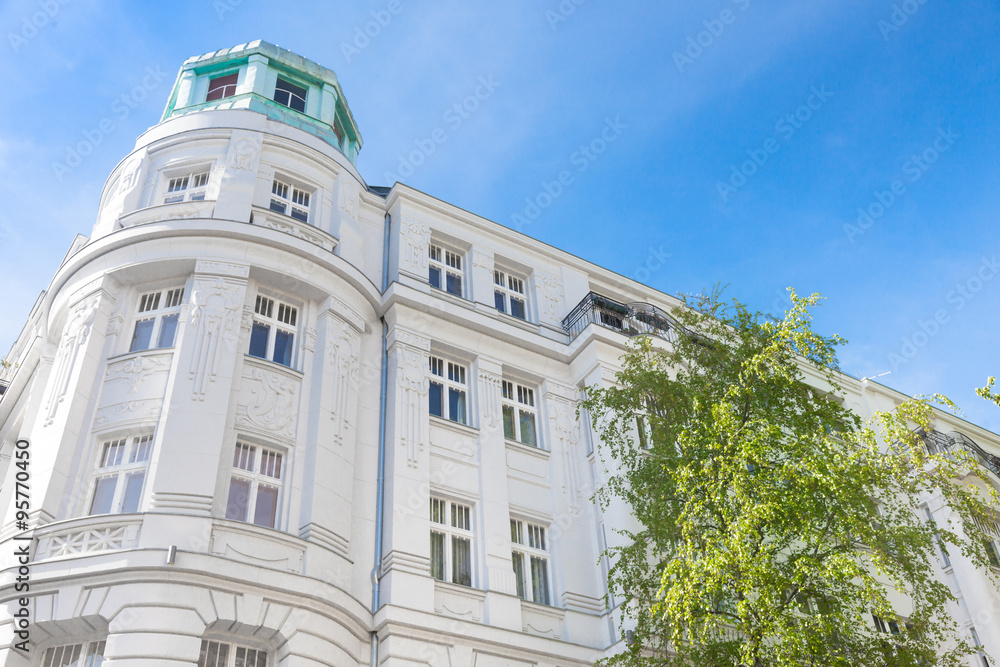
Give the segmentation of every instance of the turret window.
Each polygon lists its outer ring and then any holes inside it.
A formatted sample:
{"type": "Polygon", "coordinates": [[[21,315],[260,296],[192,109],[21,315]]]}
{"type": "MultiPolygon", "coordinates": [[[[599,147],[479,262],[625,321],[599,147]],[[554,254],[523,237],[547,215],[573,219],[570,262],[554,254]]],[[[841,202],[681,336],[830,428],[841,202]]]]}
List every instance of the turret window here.
{"type": "Polygon", "coordinates": [[[184,295],[184,287],[153,292],[141,295],[138,301],[136,317],[129,351],[132,352],[173,347],[178,326],[180,310],[184,295]]]}
{"type": "Polygon", "coordinates": [[[89,514],[133,513],[138,512],[141,501],[144,482],[153,444],[153,434],[144,435],[107,441],[102,444],[97,464],[95,485],[89,514]]]}
{"type": "Polygon", "coordinates": [[[205,101],[212,101],[227,98],[235,95],[238,78],[238,73],[233,73],[228,75],[217,77],[210,79],[208,93],[205,101]]]}
{"type": "Polygon", "coordinates": [[[279,498],[282,482],[282,454],[274,450],[242,442],[237,442],[234,456],[233,469],[226,511],[226,518],[272,528],[276,527],[279,498]]]}
{"type": "Polygon", "coordinates": [[[292,366],[294,359],[294,342],[297,325],[297,308],[290,305],[263,295],[257,295],[248,355],[273,361],[286,366],[292,366]]]}
{"type": "Polygon", "coordinates": [[[48,648],[40,664],[44,667],[99,667],[104,661],[105,641],[93,641],[85,643],[65,645],[48,648]]]}
{"type": "Polygon", "coordinates": [[[205,199],[209,180],[209,172],[203,169],[187,173],[168,179],[166,193],[164,200],[165,204],[187,201],[201,201],[205,199]]]}
{"type": "Polygon", "coordinates": [[[277,179],[272,182],[272,194],[270,204],[270,210],[287,215],[303,222],[309,222],[309,211],[311,196],[307,191],[277,179]]]}
{"type": "Polygon", "coordinates": [[[284,79],[279,78],[276,85],[274,97],[274,101],[282,105],[300,112],[305,112],[307,90],[284,79]]]}

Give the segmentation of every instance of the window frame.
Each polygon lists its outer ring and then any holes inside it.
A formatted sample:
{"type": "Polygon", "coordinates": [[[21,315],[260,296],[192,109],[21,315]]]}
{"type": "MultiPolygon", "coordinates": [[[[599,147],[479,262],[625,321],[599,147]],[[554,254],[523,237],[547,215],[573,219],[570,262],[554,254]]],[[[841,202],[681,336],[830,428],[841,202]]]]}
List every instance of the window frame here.
{"type": "Polygon", "coordinates": [[[470,390],[468,382],[469,373],[466,365],[447,358],[430,354],[429,358],[428,413],[432,416],[456,423],[468,426],[470,411],[469,401],[470,390]],[[435,390],[439,395],[440,414],[434,412],[434,402],[435,390]],[[453,415],[452,398],[454,394],[457,400],[454,406],[461,415],[453,415]]]}
{"type": "Polygon", "coordinates": [[[235,70],[222,73],[214,73],[208,76],[208,86],[206,94],[206,102],[217,101],[229,98],[235,96],[240,82],[239,80],[240,70],[235,70]],[[221,85],[222,94],[216,98],[211,97],[213,91],[219,90],[220,87],[213,88],[213,82],[231,77],[237,77],[233,83],[225,83],[221,85]],[[225,91],[231,87],[233,91],[227,95],[225,91]]]}
{"type": "Polygon", "coordinates": [[[171,169],[163,172],[162,192],[159,199],[164,204],[168,204],[206,200],[209,186],[211,182],[212,164],[202,164],[194,167],[171,169]]]}
{"type": "Polygon", "coordinates": [[[517,597],[525,601],[548,606],[553,606],[552,578],[550,569],[551,553],[548,548],[548,530],[546,526],[528,520],[512,517],[510,521],[512,550],[512,566],[515,576],[517,597]],[[535,586],[533,566],[537,562],[542,564],[544,580],[539,588],[535,586]]]}
{"type": "Polygon", "coordinates": [[[275,81],[274,91],[271,99],[276,103],[287,108],[305,114],[308,107],[309,93],[309,86],[301,84],[289,77],[279,75],[275,81]],[[283,83],[302,91],[302,95],[297,95],[294,91],[278,87],[283,83]],[[288,94],[288,103],[283,102],[278,99],[279,91],[288,94]],[[293,99],[301,100],[301,110],[292,104],[293,99]]]}
{"type": "Polygon", "coordinates": [[[307,224],[313,225],[314,218],[312,209],[312,205],[315,200],[316,188],[312,188],[304,184],[299,180],[275,173],[271,181],[272,187],[269,196],[268,210],[307,224]]]}
{"type": "Polygon", "coordinates": [[[216,650],[214,664],[218,667],[235,667],[239,651],[244,651],[244,661],[247,657],[246,652],[254,652],[254,663],[243,663],[251,667],[268,667],[273,664],[270,650],[260,648],[238,641],[231,641],[227,639],[210,638],[202,638],[197,667],[207,667],[208,663],[209,652],[214,646],[216,650]],[[227,650],[223,665],[219,663],[219,650],[223,646],[227,650]],[[262,666],[259,659],[262,654],[264,661],[262,666]]]}
{"type": "Polygon", "coordinates": [[[457,297],[464,298],[465,290],[465,270],[466,260],[465,253],[457,250],[453,247],[432,241],[428,246],[428,282],[432,287],[457,297]]]}
{"type": "Polygon", "coordinates": [[[267,528],[279,530],[283,518],[281,512],[285,479],[287,472],[287,450],[271,445],[264,445],[245,438],[237,438],[234,448],[233,462],[230,467],[229,480],[226,496],[225,518],[231,520],[267,528]],[[271,523],[258,523],[257,516],[261,485],[274,490],[274,505],[271,523]],[[233,483],[238,479],[246,484],[246,496],[243,501],[242,518],[237,517],[232,511],[235,506],[233,496],[239,489],[233,483]],[[246,460],[246,449],[251,450],[250,470],[242,466],[241,462],[246,460]],[[264,467],[272,471],[277,470],[278,478],[265,471],[264,467]]]}
{"type": "Polygon", "coordinates": [[[94,464],[90,489],[87,516],[95,516],[138,513],[142,508],[149,468],[155,443],[155,432],[150,430],[117,437],[101,437],[97,449],[97,458],[94,464]],[[94,512],[102,485],[102,480],[112,480],[114,485],[111,491],[108,511],[94,512]],[[128,509],[126,504],[130,478],[141,472],[142,476],[134,508],[128,509]],[[110,455],[115,462],[108,465],[110,455]],[[111,447],[122,449],[112,452],[111,447]]]}
{"type": "Polygon", "coordinates": [[[180,315],[184,302],[186,286],[182,285],[137,292],[131,325],[132,336],[128,343],[128,353],[132,353],[174,348],[180,324],[180,315]],[[152,320],[146,347],[136,348],[139,324],[152,320]],[[165,319],[172,319],[174,328],[168,345],[162,345],[163,325],[165,319]],[[151,301],[153,306],[149,307],[151,301]]]}
{"type": "Polygon", "coordinates": [[[255,299],[251,324],[251,331],[247,355],[281,365],[295,370],[298,359],[298,350],[296,345],[301,324],[300,307],[281,297],[273,296],[264,292],[258,292],[255,299]],[[277,343],[279,334],[284,334],[290,337],[285,344],[287,363],[276,358],[278,352],[277,343]],[[255,354],[255,346],[261,345],[260,330],[267,329],[263,355],[255,354]],[[291,322],[285,321],[291,318],[291,322]]]}
{"type": "MultiPolygon", "coordinates": [[[[79,647],[80,651],[75,657],[80,667],[93,667],[96,658],[100,658],[103,662],[106,649],[106,640],[89,639],[74,643],[62,644],[46,647],[44,652],[38,651],[42,654],[39,663],[40,667],[59,667],[62,663],[67,649],[71,650],[79,647]],[[55,656],[58,649],[58,658],[55,656]]],[[[74,660],[74,654],[70,653],[70,658],[74,660]]]]}
{"type": "Polygon", "coordinates": [[[538,418],[538,406],[535,401],[536,389],[513,380],[501,379],[501,414],[505,440],[518,443],[527,446],[542,449],[542,444],[539,437],[538,418]],[[525,442],[522,421],[526,415],[530,417],[533,425],[533,432],[534,442],[525,442]],[[508,435],[508,425],[507,416],[508,408],[511,412],[511,431],[508,435]]]}
{"type": "Polygon", "coordinates": [[[524,321],[528,321],[528,304],[526,284],[528,279],[511,271],[500,268],[494,268],[494,305],[499,312],[524,321]],[[520,302],[521,316],[514,313],[514,302],[520,302]],[[516,289],[519,285],[520,290],[516,289]]]}
{"type": "Polygon", "coordinates": [[[475,568],[475,543],[474,504],[463,501],[455,501],[442,495],[431,495],[429,502],[430,576],[437,581],[475,588],[477,583],[475,568]],[[467,545],[467,581],[454,581],[461,577],[462,573],[456,571],[455,552],[456,541],[465,541],[467,545]],[[441,535],[441,560],[435,558],[434,534],[441,535]],[[444,522],[435,521],[435,516],[443,516],[444,522]],[[436,563],[441,567],[440,578],[436,570],[436,563]],[[437,515],[435,509],[441,510],[437,515]]]}

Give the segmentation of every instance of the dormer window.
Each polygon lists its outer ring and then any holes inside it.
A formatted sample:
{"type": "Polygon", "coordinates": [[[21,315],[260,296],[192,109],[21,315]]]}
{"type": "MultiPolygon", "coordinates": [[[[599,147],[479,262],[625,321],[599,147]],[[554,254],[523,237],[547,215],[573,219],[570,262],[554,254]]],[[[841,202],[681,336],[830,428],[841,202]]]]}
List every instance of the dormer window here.
{"type": "Polygon", "coordinates": [[[283,214],[304,222],[308,222],[310,201],[310,193],[304,190],[279,180],[275,179],[272,184],[272,195],[270,203],[270,210],[283,214]]]}
{"type": "Polygon", "coordinates": [[[276,85],[274,97],[274,101],[284,106],[300,112],[305,112],[306,104],[305,102],[307,90],[288,81],[279,78],[276,85]]]}
{"type": "Polygon", "coordinates": [[[210,79],[208,93],[205,101],[212,101],[230,97],[235,95],[238,78],[238,73],[233,73],[228,75],[217,77],[210,79]]]}
{"type": "Polygon", "coordinates": [[[201,169],[194,172],[168,179],[166,195],[164,199],[165,204],[187,201],[201,201],[205,199],[210,173],[206,170],[201,169]]]}

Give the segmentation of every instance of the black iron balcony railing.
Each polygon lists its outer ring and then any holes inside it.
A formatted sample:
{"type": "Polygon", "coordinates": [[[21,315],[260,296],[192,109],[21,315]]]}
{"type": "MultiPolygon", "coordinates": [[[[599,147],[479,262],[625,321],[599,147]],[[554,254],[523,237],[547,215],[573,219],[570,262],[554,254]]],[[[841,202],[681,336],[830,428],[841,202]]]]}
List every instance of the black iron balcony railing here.
{"type": "Polygon", "coordinates": [[[569,334],[571,340],[576,338],[588,325],[594,324],[623,333],[628,336],[653,335],[674,342],[678,334],[679,327],[669,314],[653,305],[644,303],[636,303],[624,304],[591,291],[563,320],[562,326],[569,334]]]}
{"type": "Polygon", "coordinates": [[[929,453],[934,454],[943,454],[960,449],[964,449],[983,466],[1000,477],[1000,457],[988,452],[969,437],[957,432],[952,432],[947,434],[934,430],[922,432],[921,436],[929,453]]]}

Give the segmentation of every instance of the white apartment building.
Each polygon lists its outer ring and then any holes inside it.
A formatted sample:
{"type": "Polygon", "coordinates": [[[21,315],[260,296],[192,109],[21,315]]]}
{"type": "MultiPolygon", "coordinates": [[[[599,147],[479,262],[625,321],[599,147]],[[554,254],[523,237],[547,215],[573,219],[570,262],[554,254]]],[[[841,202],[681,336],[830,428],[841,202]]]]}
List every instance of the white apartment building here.
{"type": "MultiPolygon", "coordinates": [[[[368,186],[354,165],[363,141],[334,72],[274,45],[257,41],[185,61],[163,116],[109,175],[92,232],[75,240],[9,354],[0,387],[0,666],[147,666],[403,666],[587,666],[621,647],[614,607],[605,605],[606,565],[599,557],[630,519],[623,508],[602,513],[589,499],[605,475],[589,425],[575,416],[584,386],[613,382],[619,357],[632,334],[673,335],[668,314],[676,299],[399,183],[386,187],[368,186]],[[16,548],[30,544],[30,591],[19,590],[16,548]],[[18,651],[21,599],[28,600],[30,652],[18,651]],[[31,485],[27,510],[18,506],[18,480],[31,485]],[[28,534],[17,526],[26,511],[28,534]]],[[[940,570],[960,598],[955,617],[990,648],[1000,649],[1000,595],[985,576],[954,553],[940,570]]],[[[1000,441],[995,434],[941,413],[929,446],[972,449],[1000,487],[1000,441]]],[[[864,417],[906,398],[876,383],[845,378],[850,405],[864,417]]],[[[928,498],[928,517],[948,511],[928,498]]]]}

